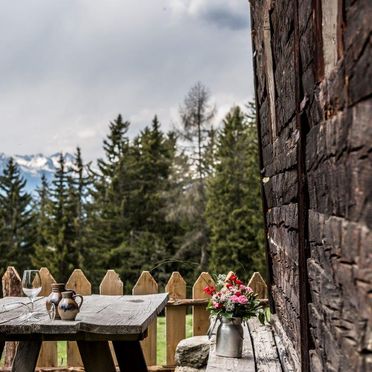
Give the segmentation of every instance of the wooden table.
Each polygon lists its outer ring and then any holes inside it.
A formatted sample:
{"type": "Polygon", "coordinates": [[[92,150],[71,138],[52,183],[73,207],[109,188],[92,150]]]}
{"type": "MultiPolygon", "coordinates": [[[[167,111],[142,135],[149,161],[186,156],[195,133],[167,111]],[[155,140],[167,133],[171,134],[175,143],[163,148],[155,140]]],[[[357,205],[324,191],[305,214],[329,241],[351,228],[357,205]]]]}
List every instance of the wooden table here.
{"type": "Polygon", "coordinates": [[[38,298],[35,302],[35,311],[42,311],[46,314],[37,322],[18,320],[23,311],[24,313],[24,305],[5,312],[2,305],[22,300],[25,303],[29,302],[27,298],[7,297],[0,299],[0,356],[4,346],[5,341],[20,341],[13,365],[12,372],[34,372],[42,341],[50,341],[65,340],[77,342],[86,372],[114,372],[115,368],[108,342],[112,340],[120,371],[133,372],[147,372],[147,368],[139,341],[145,337],[149,325],[164,308],[168,300],[168,294],[153,294],[155,295],[129,296],[103,296],[97,295],[85,296],[83,306],[75,321],[50,320],[45,307],[46,297],[38,298]]]}

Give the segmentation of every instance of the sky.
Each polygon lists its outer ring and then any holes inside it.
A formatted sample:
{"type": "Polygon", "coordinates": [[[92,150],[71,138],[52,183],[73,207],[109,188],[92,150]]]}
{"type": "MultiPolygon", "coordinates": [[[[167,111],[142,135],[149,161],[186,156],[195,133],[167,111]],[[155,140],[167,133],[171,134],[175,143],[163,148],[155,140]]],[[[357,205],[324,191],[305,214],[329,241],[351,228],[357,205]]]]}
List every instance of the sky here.
{"type": "Polygon", "coordinates": [[[218,108],[217,125],[232,105],[246,103],[254,95],[252,68],[251,43],[248,0],[10,0],[0,0],[0,151],[9,155],[43,153],[47,155],[60,151],[71,152],[80,145],[85,159],[93,160],[102,155],[102,141],[108,130],[108,124],[120,113],[131,122],[130,136],[135,136],[157,114],[165,132],[179,123],[179,107],[190,88],[199,80],[211,91],[211,101],[218,108]]]}

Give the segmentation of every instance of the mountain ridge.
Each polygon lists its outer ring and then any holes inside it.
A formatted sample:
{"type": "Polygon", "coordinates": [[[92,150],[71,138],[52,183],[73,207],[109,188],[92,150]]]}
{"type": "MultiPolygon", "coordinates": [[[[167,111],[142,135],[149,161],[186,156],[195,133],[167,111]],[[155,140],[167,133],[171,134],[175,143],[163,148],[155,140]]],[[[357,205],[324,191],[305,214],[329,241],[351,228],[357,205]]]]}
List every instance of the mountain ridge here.
{"type": "MultiPolygon", "coordinates": [[[[57,152],[46,157],[43,153],[21,155],[17,154],[13,155],[8,155],[4,153],[0,153],[0,174],[1,176],[10,158],[13,158],[19,168],[21,176],[26,180],[26,185],[25,190],[29,193],[34,194],[37,188],[41,183],[41,176],[44,174],[49,184],[52,180],[58,165],[58,160],[60,156],[61,152],[57,152]]],[[[63,153],[66,161],[66,167],[72,167],[75,157],[70,153],[63,153]]]]}

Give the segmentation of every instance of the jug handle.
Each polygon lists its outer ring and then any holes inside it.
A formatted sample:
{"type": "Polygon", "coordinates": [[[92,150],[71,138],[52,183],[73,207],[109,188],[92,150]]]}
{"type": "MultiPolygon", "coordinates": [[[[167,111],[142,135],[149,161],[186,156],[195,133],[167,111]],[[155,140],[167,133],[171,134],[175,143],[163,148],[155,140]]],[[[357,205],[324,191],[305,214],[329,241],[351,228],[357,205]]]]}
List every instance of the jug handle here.
{"type": "Polygon", "coordinates": [[[73,295],[73,297],[74,301],[77,297],[80,298],[81,302],[80,300],[80,304],[78,304],[78,309],[80,310],[81,307],[83,303],[83,296],[79,295],[80,294],[77,294],[73,295]]]}

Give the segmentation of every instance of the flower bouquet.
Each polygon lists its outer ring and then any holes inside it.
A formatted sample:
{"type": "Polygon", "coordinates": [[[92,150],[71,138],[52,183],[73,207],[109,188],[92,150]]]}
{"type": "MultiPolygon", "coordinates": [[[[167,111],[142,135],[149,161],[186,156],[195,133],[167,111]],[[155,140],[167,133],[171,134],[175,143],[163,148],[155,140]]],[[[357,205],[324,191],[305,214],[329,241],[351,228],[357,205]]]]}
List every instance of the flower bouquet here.
{"type": "Polygon", "coordinates": [[[261,304],[257,298],[257,294],[249,287],[244,285],[242,281],[234,274],[229,275],[218,275],[216,283],[216,287],[212,286],[208,286],[204,288],[204,292],[211,296],[207,309],[215,320],[211,332],[213,332],[216,322],[220,321],[216,337],[216,354],[220,356],[229,357],[241,357],[242,353],[243,337],[243,333],[242,322],[256,316],[263,325],[269,317],[269,313],[261,304]]]}

